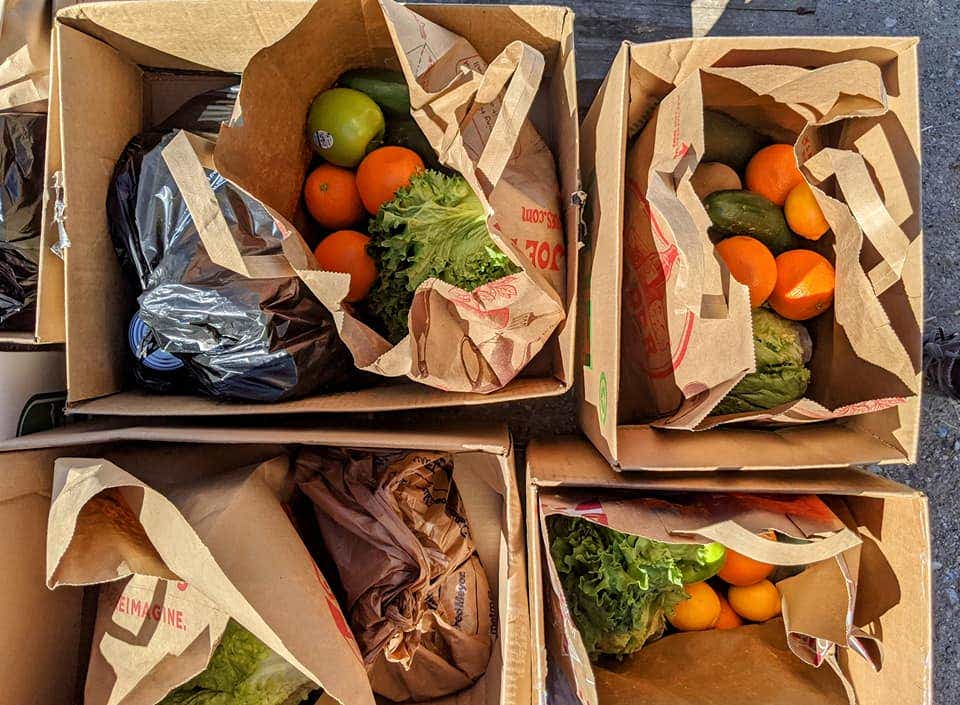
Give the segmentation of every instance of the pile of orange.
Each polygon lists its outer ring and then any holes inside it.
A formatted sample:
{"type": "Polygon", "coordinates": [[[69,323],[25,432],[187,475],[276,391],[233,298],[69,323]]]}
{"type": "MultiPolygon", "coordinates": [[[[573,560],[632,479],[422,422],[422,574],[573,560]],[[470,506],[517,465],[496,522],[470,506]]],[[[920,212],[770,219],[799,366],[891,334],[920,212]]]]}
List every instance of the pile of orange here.
{"type": "Polygon", "coordinates": [[[312,218],[324,229],[333,231],[321,240],[314,253],[320,268],[325,271],[350,273],[350,285],[346,301],[357,302],[366,297],[377,276],[376,264],[367,252],[368,236],[356,229],[368,215],[375,216],[381,205],[391,200],[399,189],[408,185],[413,174],[424,169],[424,163],[416,152],[400,146],[387,146],[370,151],[359,164],[356,171],[326,163],[317,166],[305,180],[303,192],[305,205],[312,218]]]}
{"type": "MultiPolygon", "coordinates": [[[[828,260],[814,251],[805,249],[788,250],[775,258],[767,247],[757,239],[746,236],[734,236],[723,240],[716,245],[716,251],[726,265],[732,277],[749,288],[751,307],[758,307],[766,303],[782,317],[797,321],[813,318],[829,308],[832,304],[835,286],[835,270],[828,260]]],[[[797,167],[792,146],[785,144],[774,144],[760,150],[750,159],[745,172],[745,185],[747,189],[764,196],[774,203],[783,207],[786,220],[793,233],[810,240],[817,240],[829,230],[829,226],[810,188],[797,167]]]]}

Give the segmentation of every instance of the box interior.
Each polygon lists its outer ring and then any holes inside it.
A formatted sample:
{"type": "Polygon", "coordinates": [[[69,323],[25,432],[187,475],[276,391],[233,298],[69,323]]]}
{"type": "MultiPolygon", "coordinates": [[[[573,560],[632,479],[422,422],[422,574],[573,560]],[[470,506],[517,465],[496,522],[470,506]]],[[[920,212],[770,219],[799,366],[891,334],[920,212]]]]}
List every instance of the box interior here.
{"type": "MultiPolygon", "coordinates": [[[[929,518],[927,500],[920,492],[856,468],[810,469],[788,473],[776,472],[728,473],[706,472],[695,473],[641,472],[625,474],[614,472],[596,451],[579,438],[564,438],[552,442],[532,443],[527,452],[527,508],[537,508],[539,487],[589,487],[604,490],[717,492],[812,493],[820,495],[863,539],[855,622],[883,641],[883,668],[877,673],[860,657],[841,650],[841,663],[861,702],[874,704],[929,703],[932,697],[930,563],[929,518]]],[[[544,571],[544,552],[537,511],[528,511],[526,520],[533,641],[533,690],[557,686],[549,671],[548,644],[544,616],[549,588],[544,571]]]]}
{"type": "MultiPolygon", "coordinates": [[[[72,7],[59,14],[55,30],[59,61],[54,93],[58,95],[60,147],[66,189],[67,227],[72,246],[66,250],[66,324],[69,408],[87,413],[144,413],[162,405],[160,413],[239,414],[342,410],[347,404],[353,412],[486,403],[559,394],[572,384],[573,317],[564,323],[520,377],[500,391],[487,395],[448,393],[399,380],[384,379],[380,385],[347,394],[322,395],[278,404],[217,403],[200,397],[152,397],[131,388],[126,381],[126,325],[136,300],[125,287],[109,237],[104,204],[114,163],[129,139],[157,122],[182,101],[215,85],[227,73],[239,73],[256,51],[285,35],[314,4],[310,2],[266,2],[242,5],[216,0],[177,4],[148,0],[134,5],[91,4],[72,7]],[[95,131],[81,115],[103,115],[95,131]]],[[[469,39],[488,62],[511,41],[523,40],[544,53],[546,64],[545,76],[531,117],[555,155],[564,203],[567,238],[567,304],[572,310],[576,293],[578,200],[569,198],[579,190],[578,140],[571,12],[555,7],[413,6],[417,11],[469,39]]],[[[335,5],[338,23],[351,28],[362,27],[361,2],[335,5]]],[[[370,51],[362,46],[355,50],[359,64],[370,51]]]]}
{"type": "MultiPolygon", "coordinates": [[[[60,447],[6,452],[3,456],[5,472],[0,488],[0,527],[7,527],[3,547],[13,579],[0,590],[3,606],[13,608],[0,610],[0,625],[10,643],[20,644],[0,664],[0,680],[10,701],[74,705],[81,702],[96,606],[95,588],[59,588],[51,592],[45,585],[46,523],[56,457],[105,457],[147,483],[161,486],[172,468],[190,464],[199,476],[264,461],[303,445],[325,445],[374,449],[425,448],[454,453],[454,476],[463,497],[468,523],[498,607],[500,627],[487,672],[470,688],[458,694],[456,700],[478,705],[490,702],[524,703],[529,687],[527,657],[517,658],[515,639],[528,639],[518,498],[512,485],[513,465],[504,433],[484,433],[460,439],[451,434],[424,436],[403,432],[386,432],[382,437],[344,429],[301,433],[279,430],[237,435],[225,430],[207,429],[196,434],[184,429],[168,428],[160,432],[132,427],[119,432],[104,429],[45,435],[60,447]],[[521,550],[507,560],[508,546],[521,550]],[[217,442],[217,453],[211,453],[209,443],[217,442]]],[[[321,567],[331,577],[337,576],[333,565],[321,567]]]]}

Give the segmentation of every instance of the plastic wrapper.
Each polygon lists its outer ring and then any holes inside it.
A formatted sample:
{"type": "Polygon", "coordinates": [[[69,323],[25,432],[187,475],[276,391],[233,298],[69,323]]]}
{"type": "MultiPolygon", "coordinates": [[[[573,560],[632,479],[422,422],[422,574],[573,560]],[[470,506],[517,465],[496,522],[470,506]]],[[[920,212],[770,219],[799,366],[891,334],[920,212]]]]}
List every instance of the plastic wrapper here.
{"type": "Polygon", "coordinates": [[[0,114],[0,171],[2,175],[0,186],[0,327],[8,329],[32,330],[39,273],[39,247],[42,212],[42,197],[44,182],[44,163],[46,116],[41,114],[10,114],[0,114]]]}
{"type": "MultiPolygon", "coordinates": [[[[111,233],[125,268],[141,290],[138,315],[148,330],[138,341],[137,357],[161,350],[182,360],[192,387],[216,398],[271,402],[292,398],[346,383],[353,369],[352,359],[338,337],[332,316],[298,277],[249,278],[213,263],[205,250],[195,224],[161,153],[176,132],[160,138],[155,134],[140,135],[129,143],[116,167],[107,203],[111,233]]],[[[238,189],[213,170],[204,171],[224,219],[243,256],[281,255],[283,233],[262,203],[238,189]]]]}
{"type": "Polygon", "coordinates": [[[302,452],[296,464],[296,482],[313,504],[324,543],[335,564],[346,595],[348,617],[370,677],[374,692],[396,702],[439,698],[466,688],[485,672],[491,655],[495,620],[489,585],[472,540],[459,494],[452,480],[453,462],[449,455],[426,452],[374,454],[360,451],[312,450],[302,452]]]}

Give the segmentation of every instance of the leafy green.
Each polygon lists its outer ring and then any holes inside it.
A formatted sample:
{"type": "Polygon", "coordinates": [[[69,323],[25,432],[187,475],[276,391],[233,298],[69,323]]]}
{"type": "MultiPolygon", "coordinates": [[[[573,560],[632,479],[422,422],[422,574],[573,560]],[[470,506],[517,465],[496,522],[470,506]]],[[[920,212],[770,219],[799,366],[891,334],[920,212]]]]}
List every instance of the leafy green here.
{"type": "Polygon", "coordinates": [[[317,686],[243,627],[231,619],[205,670],[167,695],[158,705],[299,705],[317,686]]]}
{"type": "Polygon", "coordinates": [[[804,365],[810,356],[811,346],[809,335],[802,324],[784,319],[767,309],[754,309],[753,314],[753,332],[756,361],[756,371],[745,376],[712,411],[711,416],[769,409],[803,397],[810,382],[810,372],[804,365]]]}
{"type": "Polygon", "coordinates": [[[665,628],[665,616],[672,613],[678,603],[689,598],[682,585],[712,577],[722,566],[725,554],[719,544],[670,544],[622,533],[580,518],[555,515],[547,519],[551,555],[560,577],[566,601],[591,660],[595,660],[603,654],[621,657],[638,651],[648,642],[661,636],[665,628]]]}
{"type": "Polygon", "coordinates": [[[413,176],[408,186],[399,190],[393,200],[382,205],[369,227],[370,243],[368,250],[376,262],[379,274],[368,298],[370,308],[385,325],[388,339],[396,343],[408,333],[408,314],[416,288],[428,278],[435,277],[467,291],[520,270],[495,244],[488,233],[485,213],[481,203],[463,177],[426,170],[413,176]]]}

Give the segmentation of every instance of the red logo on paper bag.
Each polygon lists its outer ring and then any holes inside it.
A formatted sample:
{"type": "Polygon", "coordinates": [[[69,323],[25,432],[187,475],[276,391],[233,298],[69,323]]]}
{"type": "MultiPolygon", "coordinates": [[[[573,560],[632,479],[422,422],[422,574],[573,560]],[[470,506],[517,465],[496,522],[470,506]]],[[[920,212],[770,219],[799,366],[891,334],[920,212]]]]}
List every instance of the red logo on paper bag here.
{"type": "Polygon", "coordinates": [[[186,627],[183,610],[172,607],[168,607],[159,603],[130,597],[126,595],[120,595],[114,608],[114,614],[129,614],[169,626],[181,631],[185,631],[186,627]]]}
{"type": "Polygon", "coordinates": [[[905,402],[904,397],[893,397],[880,399],[864,401],[838,408],[832,414],[833,417],[840,417],[851,416],[875,412],[896,406],[905,402]]]}
{"type": "Polygon", "coordinates": [[[571,509],[567,510],[566,514],[573,516],[577,516],[605,526],[608,525],[608,518],[600,502],[596,501],[580,502],[571,509]]]}
{"type": "Polygon", "coordinates": [[[313,566],[316,577],[324,593],[329,611],[338,630],[341,634],[346,642],[350,645],[355,656],[362,661],[358,646],[352,631],[349,627],[340,607],[327,582],[316,563],[313,566]]]}

